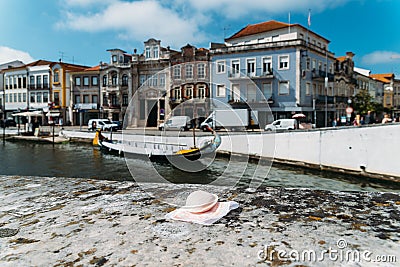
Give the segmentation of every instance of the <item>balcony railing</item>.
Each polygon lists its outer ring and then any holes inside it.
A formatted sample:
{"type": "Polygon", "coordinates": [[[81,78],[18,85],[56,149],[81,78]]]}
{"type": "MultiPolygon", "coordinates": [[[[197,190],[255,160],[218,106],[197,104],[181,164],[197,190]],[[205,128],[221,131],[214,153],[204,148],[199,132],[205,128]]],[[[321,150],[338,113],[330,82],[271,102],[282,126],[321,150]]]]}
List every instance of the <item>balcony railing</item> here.
{"type": "Polygon", "coordinates": [[[259,68],[258,68],[254,71],[256,72],[247,72],[247,70],[236,71],[232,71],[228,72],[228,75],[229,79],[244,79],[248,78],[265,79],[270,79],[274,78],[274,72],[272,68],[269,69],[265,71],[263,69],[259,68]]]}
{"type": "Polygon", "coordinates": [[[312,77],[313,79],[317,79],[324,80],[326,76],[327,78],[328,76],[328,81],[331,82],[335,81],[334,80],[334,74],[328,73],[326,71],[320,70],[313,70],[312,73],[312,77]]]}

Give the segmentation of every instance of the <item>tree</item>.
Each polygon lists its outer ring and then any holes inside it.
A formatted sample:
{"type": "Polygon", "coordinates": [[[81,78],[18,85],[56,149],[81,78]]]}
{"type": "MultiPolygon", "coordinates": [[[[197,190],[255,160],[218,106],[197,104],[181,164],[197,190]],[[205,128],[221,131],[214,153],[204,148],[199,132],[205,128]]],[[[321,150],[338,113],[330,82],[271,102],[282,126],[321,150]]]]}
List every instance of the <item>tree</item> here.
{"type": "Polygon", "coordinates": [[[379,112],[380,107],[381,105],[375,102],[374,102],[372,97],[369,93],[368,90],[363,89],[358,92],[352,99],[353,107],[356,113],[362,115],[366,114],[369,112],[367,111],[375,112],[379,112]]]}

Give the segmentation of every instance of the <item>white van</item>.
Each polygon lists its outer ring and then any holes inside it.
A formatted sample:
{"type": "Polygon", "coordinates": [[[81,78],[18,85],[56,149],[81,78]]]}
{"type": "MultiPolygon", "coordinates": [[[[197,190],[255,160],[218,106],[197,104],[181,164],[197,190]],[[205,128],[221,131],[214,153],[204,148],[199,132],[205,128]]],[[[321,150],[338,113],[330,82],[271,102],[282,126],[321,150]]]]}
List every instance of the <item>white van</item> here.
{"type": "Polygon", "coordinates": [[[165,123],[161,123],[158,128],[160,131],[165,130],[177,130],[184,131],[189,129],[191,120],[189,116],[173,116],[175,117],[170,117],[165,123]]]}
{"type": "Polygon", "coordinates": [[[90,119],[88,123],[88,131],[94,131],[98,129],[105,131],[111,131],[109,130],[116,131],[117,131],[119,126],[116,124],[107,119],[90,119]]]}
{"type": "Polygon", "coordinates": [[[289,130],[293,130],[297,129],[297,120],[295,119],[280,119],[278,120],[277,120],[272,123],[265,126],[265,131],[280,131],[289,130]]]}

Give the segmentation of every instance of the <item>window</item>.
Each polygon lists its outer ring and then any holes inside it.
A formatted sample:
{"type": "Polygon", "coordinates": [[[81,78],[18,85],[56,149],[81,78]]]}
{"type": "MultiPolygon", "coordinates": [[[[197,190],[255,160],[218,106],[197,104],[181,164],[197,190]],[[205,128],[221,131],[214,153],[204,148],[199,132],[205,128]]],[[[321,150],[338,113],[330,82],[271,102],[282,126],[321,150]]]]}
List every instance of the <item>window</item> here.
{"type": "Polygon", "coordinates": [[[152,58],[151,57],[151,48],[149,47],[145,47],[145,55],[146,59],[152,58]]]}
{"type": "Polygon", "coordinates": [[[176,87],[173,92],[174,94],[174,98],[177,100],[181,99],[181,91],[180,87],[176,87]]]}
{"type": "Polygon", "coordinates": [[[30,101],[31,103],[35,103],[36,102],[35,93],[32,93],[31,91],[30,96],[30,101]]]}
{"type": "Polygon", "coordinates": [[[18,88],[21,88],[22,86],[22,77],[18,77],[18,88]]]}
{"type": "Polygon", "coordinates": [[[107,86],[107,75],[104,75],[103,78],[103,85],[104,87],[107,86]]]}
{"type": "MultiPolygon", "coordinates": [[[[17,77],[14,77],[13,81],[14,79],[14,89],[18,88],[17,85],[17,77]]],[[[14,99],[15,99],[15,98],[14,97],[14,99]]],[[[15,100],[15,102],[16,102],[16,101],[15,100]]]]}
{"type": "Polygon", "coordinates": [[[43,75],[43,88],[49,88],[49,84],[48,75],[43,75]]]}
{"type": "Polygon", "coordinates": [[[41,77],[42,76],[36,76],[36,87],[38,88],[42,88],[41,77]]]}
{"type": "Polygon", "coordinates": [[[272,57],[266,57],[261,60],[263,60],[262,63],[263,74],[272,74],[272,57]]]}
{"type": "Polygon", "coordinates": [[[197,77],[201,79],[204,79],[205,77],[205,64],[203,63],[199,63],[197,66],[197,77]]]}
{"type": "Polygon", "coordinates": [[[165,75],[166,74],[160,74],[160,86],[165,86],[165,77],[166,79],[165,75]]]}
{"type": "Polygon", "coordinates": [[[84,76],[83,79],[83,86],[89,86],[90,85],[89,82],[89,76],[84,76]]]}
{"type": "Polygon", "coordinates": [[[112,94],[111,97],[111,105],[113,106],[117,106],[119,105],[118,100],[118,98],[116,94],[112,94]]]}
{"type": "Polygon", "coordinates": [[[158,84],[158,77],[156,74],[151,77],[153,77],[153,81],[151,82],[153,82],[153,86],[157,86],[158,84]]]}
{"type": "Polygon", "coordinates": [[[54,92],[54,96],[53,94],[54,98],[54,104],[55,106],[59,106],[60,104],[59,92],[54,92]]]}
{"type": "Polygon", "coordinates": [[[313,87],[313,92],[312,92],[314,96],[317,94],[317,86],[314,82],[313,87]]]}
{"type": "Polygon", "coordinates": [[[117,55],[113,55],[112,58],[112,62],[115,63],[117,62],[117,55]]]}
{"type": "Polygon", "coordinates": [[[89,100],[89,95],[84,95],[83,98],[83,103],[90,103],[89,100]]]}
{"type": "Polygon", "coordinates": [[[36,98],[37,102],[38,103],[42,103],[42,93],[40,92],[38,92],[36,97],[37,99],[36,98]]]}
{"type": "Polygon", "coordinates": [[[81,78],[79,77],[75,77],[75,86],[81,86],[81,78]]]}
{"type": "Polygon", "coordinates": [[[204,99],[206,95],[205,93],[206,93],[205,89],[206,90],[204,85],[199,85],[198,87],[197,98],[204,99]]]}
{"type": "Polygon", "coordinates": [[[256,100],[256,88],[254,84],[248,84],[247,87],[247,101],[250,102],[255,102],[256,100]]]}
{"type": "Polygon", "coordinates": [[[153,49],[153,58],[158,59],[159,57],[159,50],[158,46],[154,46],[153,49]]]}
{"type": "Polygon", "coordinates": [[[281,70],[285,70],[289,69],[289,56],[287,55],[283,56],[279,56],[279,69],[281,70]]]}
{"type": "Polygon", "coordinates": [[[128,86],[128,75],[124,74],[122,77],[122,86],[128,86]]]}
{"type": "Polygon", "coordinates": [[[18,102],[22,102],[22,97],[21,93],[18,93],[18,102]]]}
{"type": "Polygon", "coordinates": [[[247,75],[251,76],[255,76],[255,63],[256,63],[255,59],[247,59],[247,65],[246,72],[247,70],[247,75]]]}
{"type": "Polygon", "coordinates": [[[226,94],[225,85],[217,85],[216,96],[219,97],[225,97],[226,94]]]}
{"type": "Polygon", "coordinates": [[[217,68],[216,73],[218,74],[225,73],[225,61],[218,61],[216,62],[217,68]]]}
{"type": "Polygon", "coordinates": [[[14,95],[14,102],[17,102],[17,93],[12,94],[14,95]]]}
{"type": "Polygon", "coordinates": [[[186,86],[185,89],[185,96],[187,99],[191,99],[193,96],[193,86],[186,86]]]}
{"type": "MultiPolygon", "coordinates": [[[[27,93],[23,93],[22,97],[23,95],[23,102],[26,102],[27,98],[27,93]]],[[[46,92],[45,94],[47,94],[46,92]]],[[[47,100],[46,102],[48,102],[47,100]]]]}
{"type": "Polygon", "coordinates": [[[47,92],[44,92],[43,95],[43,103],[48,103],[49,101],[49,97],[47,92]]]}
{"type": "Polygon", "coordinates": [[[307,58],[306,63],[306,69],[309,70],[311,69],[311,65],[310,58],[307,58]]]}
{"type": "Polygon", "coordinates": [[[188,64],[186,65],[185,66],[185,74],[186,78],[190,78],[189,79],[193,78],[193,65],[189,64],[188,64]]]}
{"type": "Polygon", "coordinates": [[[92,76],[91,78],[91,82],[92,86],[98,86],[98,76],[92,76]]]}
{"type": "Polygon", "coordinates": [[[53,82],[55,83],[59,83],[59,77],[60,79],[59,74],[59,69],[55,69],[54,71],[53,82]]]}
{"type": "Polygon", "coordinates": [[[98,95],[92,95],[92,103],[94,104],[98,104],[98,95]]]}
{"type": "Polygon", "coordinates": [[[112,85],[115,86],[117,85],[117,75],[115,72],[112,76],[112,85]]]}
{"type": "Polygon", "coordinates": [[[108,99],[106,94],[104,92],[103,97],[103,106],[107,106],[108,104],[108,99]]]}
{"type": "Polygon", "coordinates": [[[180,79],[181,77],[181,72],[180,65],[176,66],[174,66],[173,71],[173,75],[174,79],[180,79]]]}
{"type": "Polygon", "coordinates": [[[316,68],[316,61],[314,58],[312,61],[312,69],[315,70],[316,68]]]}
{"type": "Polygon", "coordinates": [[[279,83],[279,95],[288,95],[289,93],[289,82],[287,81],[282,81],[280,82],[279,83]]]}
{"type": "Polygon", "coordinates": [[[75,95],[75,104],[80,104],[81,103],[81,99],[80,95],[75,95]]]}
{"type": "Polygon", "coordinates": [[[122,97],[122,105],[124,106],[128,106],[129,103],[128,98],[128,94],[123,94],[122,97]]]}
{"type": "Polygon", "coordinates": [[[305,91],[306,95],[310,95],[311,93],[311,84],[310,83],[306,83],[306,93],[305,91]]]}
{"type": "Polygon", "coordinates": [[[143,85],[146,81],[146,75],[140,75],[139,81],[139,85],[143,85]]]}
{"type": "Polygon", "coordinates": [[[35,88],[35,77],[34,76],[30,76],[30,88],[35,88]]]}
{"type": "Polygon", "coordinates": [[[264,83],[262,84],[263,94],[264,96],[267,100],[272,97],[272,83],[268,82],[270,83],[264,83]]]}
{"type": "Polygon", "coordinates": [[[231,69],[232,73],[232,77],[233,76],[235,77],[240,76],[240,61],[238,60],[232,60],[231,65],[232,71],[231,69]]]}

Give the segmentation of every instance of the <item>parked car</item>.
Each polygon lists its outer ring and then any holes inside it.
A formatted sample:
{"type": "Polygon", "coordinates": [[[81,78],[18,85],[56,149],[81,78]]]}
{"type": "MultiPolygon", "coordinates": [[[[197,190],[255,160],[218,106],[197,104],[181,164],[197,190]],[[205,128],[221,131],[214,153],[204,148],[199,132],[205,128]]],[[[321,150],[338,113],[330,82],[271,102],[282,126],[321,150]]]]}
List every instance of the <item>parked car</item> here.
{"type": "Polygon", "coordinates": [[[0,120],[0,127],[4,128],[11,127],[16,127],[16,122],[12,119],[8,119],[4,120],[0,120]]]}
{"type": "Polygon", "coordinates": [[[293,130],[297,129],[297,120],[295,119],[281,119],[277,120],[272,123],[265,126],[265,131],[278,131],[293,130]]]}
{"type": "Polygon", "coordinates": [[[175,117],[170,117],[165,123],[161,123],[158,128],[160,130],[178,130],[183,131],[187,130],[191,128],[191,121],[190,117],[186,116],[173,116],[175,117]]]}
{"type": "Polygon", "coordinates": [[[123,122],[121,121],[113,121],[111,122],[118,125],[118,130],[122,130],[123,126],[123,122]]]}
{"type": "Polygon", "coordinates": [[[118,125],[111,122],[110,120],[106,119],[90,119],[88,123],[88,131],[95,131],[96,129],[100,129],[104,131],[117,131],[119,126],[118,125]]]}

